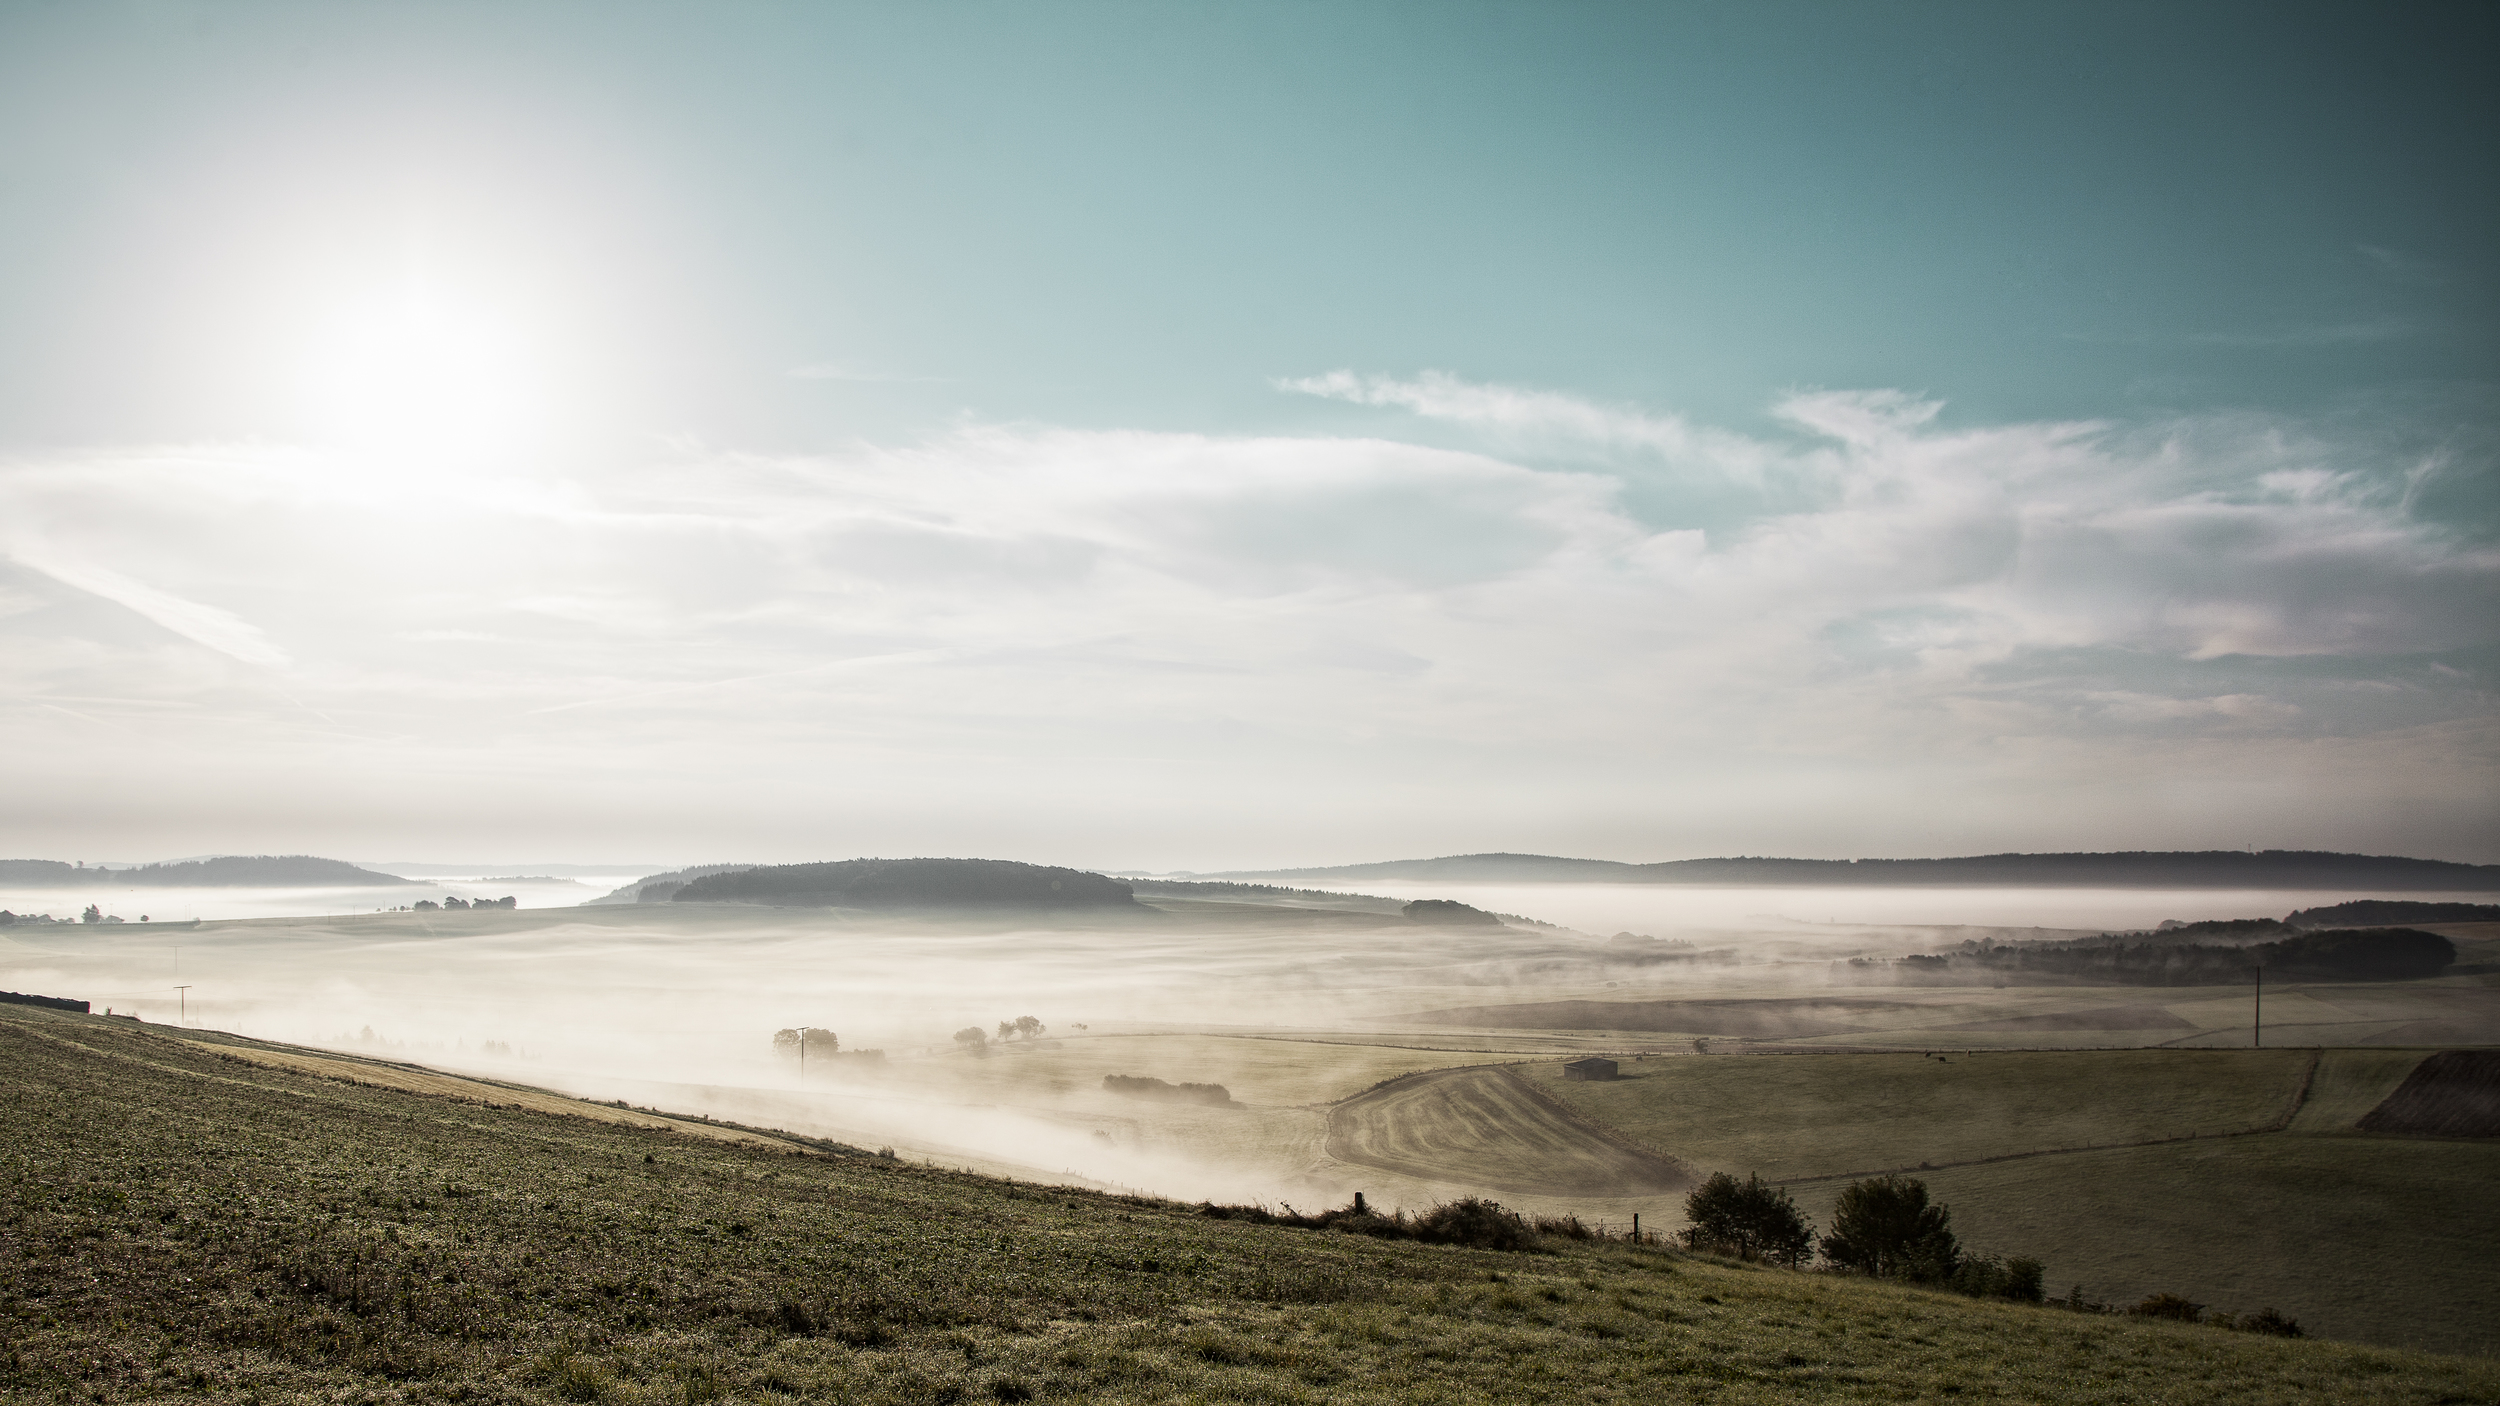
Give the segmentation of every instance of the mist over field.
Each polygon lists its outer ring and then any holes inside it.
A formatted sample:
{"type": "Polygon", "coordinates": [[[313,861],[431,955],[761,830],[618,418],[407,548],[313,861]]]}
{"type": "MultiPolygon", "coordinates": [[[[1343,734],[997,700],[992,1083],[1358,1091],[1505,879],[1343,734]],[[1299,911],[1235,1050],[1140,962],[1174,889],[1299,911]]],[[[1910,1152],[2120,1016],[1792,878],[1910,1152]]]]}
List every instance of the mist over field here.
{"type": "Polygon", "coordinates": [[[666,903],[560,909],[286,916],[198,924],[26,925],[0,932],[0,988],[71,993],[122,1014],[451,1070],[1028,1174],[1065,1174],[1187,1198],[1286,1199],[1344,1186],[1299,1149],[1312,1133],[1260,1122],[1280,1110],[1317,1108],[1414,1069],[1630,1048],[1689,1052],[1683,1035],[1484,1029],[1485,1015],[1441,1015],[1543,1001],[1680,1002],[1771,1013],[1753,1036],[1968,1042],[1956,1029],[1967,995],[1926,1007],[1876,999],[1839,964],[1949,948],[1977,937],[2035,940],[2214,918],[2273,917],[2354,897],[2342,891],[1757,889],[1392,884],[1371,886],[1385,901],[1310,893],[1259,903],[1149,897],[1138,907],[1031,915],[748,908],[666,903]],[[1102,1090],[1105,1074],[1227,1086],[1242,1112],[1180,1115],[1126,1103],[1102,1090]],[[1443,897],[1522,917],[1511,926],[1432,928],[1400,917],[1399,900],[1443,897]],[[845,1052],[806,1074],[771,1044],[774,1030],[830,1028],[845,1052]],[[966,1051],[953,1036],[1033,1015],[1047,1032],[966,1051]]]}
{"type": "Polygon", "coordinates": [[[2500,513],[2500,8],[2467,3],[1311,5],[876,0],[791,4],[0,3],[0,1170],[0,1399],[116,1406],[179,1390],[263,1401],[960,1402],[1963,1398],[2468,1401],[2500,1386],[2500,513]],[[2486,1362],[2380,1369],[2292,1334],[2486,1362]]]}

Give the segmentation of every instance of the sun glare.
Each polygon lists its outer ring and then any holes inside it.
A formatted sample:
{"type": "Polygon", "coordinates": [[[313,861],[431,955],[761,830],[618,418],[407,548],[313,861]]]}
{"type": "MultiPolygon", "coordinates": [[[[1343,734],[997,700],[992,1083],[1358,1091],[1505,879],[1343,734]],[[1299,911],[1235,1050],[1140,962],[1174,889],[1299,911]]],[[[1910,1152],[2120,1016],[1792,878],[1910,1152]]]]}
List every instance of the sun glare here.
{"type": "Polygon", "coordinates": [[[371,451],[451,455],[485,455],[515,447],[531,428],[539,393],[526,341],[509,319],[439,288],[418,285],[344,308],[320,339],[305,380],[309,411],[324,435],[371,451]]]}

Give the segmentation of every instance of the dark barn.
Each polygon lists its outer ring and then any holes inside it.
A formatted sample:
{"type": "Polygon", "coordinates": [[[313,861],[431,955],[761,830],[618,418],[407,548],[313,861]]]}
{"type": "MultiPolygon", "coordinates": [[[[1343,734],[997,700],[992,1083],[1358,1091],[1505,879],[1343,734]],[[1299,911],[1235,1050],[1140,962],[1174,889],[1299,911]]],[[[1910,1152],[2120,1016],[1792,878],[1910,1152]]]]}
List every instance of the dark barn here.
{"type": "Polygon", "coordinates": [[[1598,1057],[1590,1057],[1568,1063],[1563,1067],[1566,1080],[1587,1081],[1612,1081],[1618,1077],[1618,1067],[1616,1061],[1598,1057]]]}

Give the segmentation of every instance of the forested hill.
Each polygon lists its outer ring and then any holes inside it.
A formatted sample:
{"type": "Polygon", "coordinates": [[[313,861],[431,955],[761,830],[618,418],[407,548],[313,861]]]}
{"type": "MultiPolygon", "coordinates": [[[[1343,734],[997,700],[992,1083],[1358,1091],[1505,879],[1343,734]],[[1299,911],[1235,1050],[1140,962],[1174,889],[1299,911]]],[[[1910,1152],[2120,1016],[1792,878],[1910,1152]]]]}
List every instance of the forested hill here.
{"type": "Polygon", "coordinates": [[[743,871],[759,866],[749,863],[726,863],[694,866],[661,873],[648,874],[601,897],[585,901],[583,906],[667,902],[688,882],[715,874],[743,871]]]}
{"type": "Polygon", "coordinates": [[[313,888],[413,886],[415,881],[362,868],[342,861],[303,855],[282,856],[228,856],[119,869],[84,867],[53,860],[0,860],[0,883],[27,888],[138,886],[163,887],[264,887],[313,888]]]}
{"type": "Polygon", "coordinates": [[[938,858],[892,859],[864,858],[837,862],[761,867],[699,877],[673,893],[674,902],[722,902],[815,907],[1133,907],[1133,892],[1127,884],[1087,871],[995,860],[938,858]]]}
{"type": "Polygon", "coordinates": [[[1757,857],[1694,859],[1641,864],[1550,856],[1496,853],[1330,867],[1231,872],[1191,877],[1223,879],[1384,880],[1731,885],[1750,886],[1860,885],[2049,887],[2352,888],[2394,891],[2500,891],[2500,867],[2411,858],[2307,851],[2239,851],[2010,854],[1924,859],[1823,860],[1757,857]]]}

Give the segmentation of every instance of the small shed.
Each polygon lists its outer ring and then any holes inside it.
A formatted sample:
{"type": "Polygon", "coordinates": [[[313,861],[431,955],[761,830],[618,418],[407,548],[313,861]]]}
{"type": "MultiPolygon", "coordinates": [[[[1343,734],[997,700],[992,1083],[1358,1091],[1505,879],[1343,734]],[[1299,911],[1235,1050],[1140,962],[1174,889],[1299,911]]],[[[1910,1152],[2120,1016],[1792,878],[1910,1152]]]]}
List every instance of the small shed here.
{"type": "Polygon", "coordinates": [[[1618,1078],[1618,1067],[1615,1061],[1599,1057],[1590,1057],[1568,1063],[1564,1066],[1564,1076],[1567,1080],[1582,1081],[1612,1081],[1618,1078]]]}

